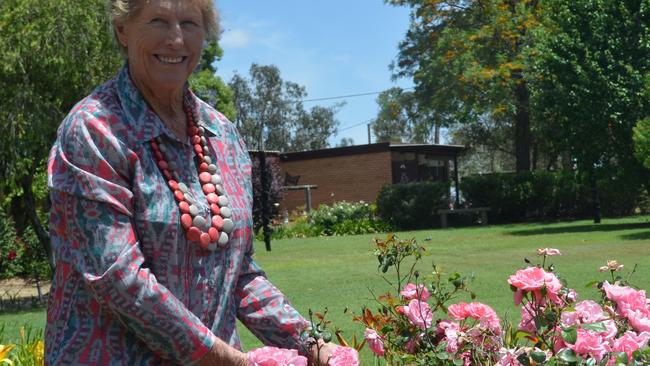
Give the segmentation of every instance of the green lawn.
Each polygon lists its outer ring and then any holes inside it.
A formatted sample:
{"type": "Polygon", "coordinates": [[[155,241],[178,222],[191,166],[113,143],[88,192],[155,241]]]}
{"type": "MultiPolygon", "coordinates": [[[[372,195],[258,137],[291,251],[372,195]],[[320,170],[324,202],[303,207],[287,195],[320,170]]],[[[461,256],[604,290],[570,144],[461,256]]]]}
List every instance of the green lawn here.
{"type": "MultiPolygon", "coordinates": [[[[583,298],[595,296],[595,291],[586,289],[584,285],[592,280],[606,278],[596,270],[608,259],[616,259],[630,269],[639,263],[633,282],[650,290],[650,216],[619,219],[606,219],[598,226],[585,221],[551,224],[527,224],[406,232],[397,234],[402,238],[415,238],[428,249],[429,255],[424,258],[419,269],[424,273],[430,270],[430,264],[434,262],[448,272],[475,273],[477,278],[472,287],[478,295],[478,300],[494,307],[499,315],[518,321],[518,313],[512,302],[512,294],[506,281],[507,276],[524,265],[523,257],[536,259],[535,250],[540,247],[551,247],[560,249],[564,255],[551,258],[560,273],[583,298]]],[[[385,282],[378,276],[376,259],[371,254],[371,241],[376,235],[295,239],[273,241],[273,252],[266,252],[262,244],[257,245],[256,261],[266,270],[271,281],[287,295],[298,309],[306,315],[309,308],[317,312],[329,307],[328,318],[348,336],[354,333],[361,336],[364,328],[352,322],[352,314],[357,314],[364,305],[372,305],[370,289],[379,294],[386,289],[385,282]]],[[[43,327],[44,317],[42,310],[28,313],[0,315],[0,323],[7,323],[6,336],[15,337],[19,325],[28,322],[37,327],[43,327]]],[[[260,345],[248,332],[242,331],[242,341],[246,349],[260,345]]],[[[365,364],[373,364],[365,351],[362,355],[365,364]]]]}

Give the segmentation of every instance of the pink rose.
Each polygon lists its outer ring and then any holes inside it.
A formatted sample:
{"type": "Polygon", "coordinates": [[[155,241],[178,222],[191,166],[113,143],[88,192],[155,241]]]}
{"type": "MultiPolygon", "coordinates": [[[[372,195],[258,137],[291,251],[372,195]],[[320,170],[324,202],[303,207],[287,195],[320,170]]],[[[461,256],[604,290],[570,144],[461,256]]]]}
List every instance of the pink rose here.
{"type": "Polygon", "coordinates": [[[385,351],[383,342],[381,337],[374,329],[366,328],[365,333],[365,338],[368,345],[372,352],[379,356],[383,356],[385,351]]]}
{"type": "Polygon", "coordinates": [[[497,365],[502,366],[521,366],[521,364],[518,360],[518,357],[526,351],[523,349],[511,349],[501,348],[499,351],[499,359],[497,365]]]}
{"type": "Polygon", "coordinates": [[[546,288],[547,295],[549,299],[556,303],[560,302],[558,294],[562,287],[561,283],[553,273],[546,273],[543,269],[536,267],[530,267],[518,271],[508,279],[508,283],[518,289],[513,297],[516,305],[521,303],[524,293],[531,292],[535,295],[535,298],[538,303],[544,303],[544,298],[542,295],[542,288],[546,288]]]}
{"type": "Polygon", "coordinates": [[[558,249],[550,248],[541,248],[536,250],[538,255],[552,256],[557,255],[561,255],[561,253],[558,249]]]}
{"type": "Polygon", "coordinates": [[[518,329],[534,335],[537,331],[536,325],[534,320],[538,312],[543,312],[544,307],[536,308],[533,303],[530,302],[521,307],[521,320],[518,326],[518,329]]]}
{"type": "Polygon", "coordinates": [[[431,296],[429,292],[426,287],[422,284],[416,285],[412,283],[408,283],[400,293],[404,297],[409,300],[416,299],[423,301],[426,301],[431,296]]]}
{"type": "Polygon", "coordinates": [[[623,266],[625,265],[620,264],[615,260],[608,260],[606,266],[603,266],[599,268],[600,273],[601,272],[612,271],[618,271],[625,267],[623,266]]]}
{"type": "Polygon", "coordinates": [[[607,298],[616,303],[618,313],[629,318],[626,314],[630,310],[637,311],[650,316],[650,311],[647,307],[647,300],[645,291],[641,290],[636,290],[626,286],[610,285],[606,280],[602,287],[606,294],[607,298]]]}
{"type": "Polygon", "coordinates": [[[577,324],[594,323],[598,322],[607,318],[600,305],[592,300],[586,300],[580,302],[575,305],[575,311],[566,311],[561,314],[561,323],[566,327],[577,324]]]}
{"type": "Polygon", "coordinates": [[[627,318],[631,326],[636,330],[640,332],[650,332],[650,316],[640,311],[637,310],[633,311],[627,311],[627,318]]]}
{"type": "Polygon", "coordinates": [[[274,347],[262,347],[248,352],[247,354],[249,366],[307,366],[307,358],[299,355],[296,350],[283,349],[274,347]]]}
{"type": "Polygon", "coordinates": [[[580,328],[577,328],[577,338],[575,344],[567,344],[567,347],[573,350],[576,354],[584,356],[590,356],[594,358],[598,361],[600,361],[608,351],[608,345],[604,338],[598,333],[580,328]]]}
{"type": "Polygon", "coordinates": [[[611,352],[625,352],[628,356],[629,359],[632,359],[632,354],[637,350],[647,345],[650,338],[650,333],[644,332],[637,334],[633,332],[628,331],[619,338],[614,340],[613,339],[611,352]]]}
{"type": "Polygon", "coordinates": [[[458,351],[458,338],[460,330],[459,324],[454,322],[448,321],[441,321],[437,324],[436,331],[437,336],[442,338],[447,344],[446,351],[449,353],[454,353],[458,351]]]}
{"type": "Polygon", "coordinates": [[[330,358],[328,362],[328,366],[359,366],[359,359],[357,351],[354,348],[338,346],[331,352],[330,358]]]}
{"type": "Polygon", "coordinates": [[[411,323],[421,329],[428,329],[432,324],[433,318],[433,314],[428,304],[428,303],[416,299],[412,299],[408,305],[402,306],[397,310],[407,316],[411,323]]]}
{"type": "Polygon", "coordinates": [[[501,331],[499,319],[495,311],[487,305],[477,302],[473,302],[471,303],[463,303],[453,304],[448,307],[448,312],[449,316],[456,320],[463,320],[469,317],[479,321],[482,327],[489,329],[495,334],[500,334],[501,331]]]}

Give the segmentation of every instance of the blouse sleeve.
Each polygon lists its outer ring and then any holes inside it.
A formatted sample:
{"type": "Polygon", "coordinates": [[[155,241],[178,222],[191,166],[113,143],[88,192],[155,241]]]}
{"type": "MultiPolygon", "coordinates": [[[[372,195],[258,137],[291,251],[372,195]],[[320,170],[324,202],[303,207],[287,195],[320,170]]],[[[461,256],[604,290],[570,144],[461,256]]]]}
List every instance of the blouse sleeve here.
{"type": "Polygon", "coordinates": [[[204,356],[214,344],[214,334],[165,287],[159,283],[148,268],[143,267],[144,257],[140,249],[134,226],[132,195],[129,183],[140,162],[136,154],[110,133],[110,118],[99,118],[88,113],[78,112],[71,115],[62,126],[49,160],[49,183],[52,201],[51,228],[58,262],[63,262],[77,272],[98,303],[111,311],[113,316],[142,341],[158,356],[178,364],[193,364],[204,356]]]}
{"type": "MultiPolygon", "coordinates": [[[[286,297],[267,279],[266,275],[252,258],[253,251],[252,238],[251,238],[246,251],[235,294],[238,302],[238,318],[253,334],[265,344],[285,348],[302,350],[303,345],[300,339],[301,332],[308,327],[308,323],[290,303],[286,297]]],[[[244,143],[233,125],[231,132],[236,140],[235,147],[238,156],[243,156],[248,162],[247,167],[251,166],[248,153],[244,143]]],[[[252,184],[249,177],[248,186],[252,198],[252,184]]],[[[251,171],[246,173],[250,177],[251,171]]]]}
{"type": "Polygon", "coordinates": [[[308,323],[293,307],[282,293],[270,283],[261,269],[253,260],[250,254],[246,254],[244,261],[244,267],[239,280],[236,294],[239,302],[238,317],[243,324],[257,337],[265,344],[283,348],[296,349],[301,349],[303,345],[300,339],[300,333],[308,327],[308,323]]]}

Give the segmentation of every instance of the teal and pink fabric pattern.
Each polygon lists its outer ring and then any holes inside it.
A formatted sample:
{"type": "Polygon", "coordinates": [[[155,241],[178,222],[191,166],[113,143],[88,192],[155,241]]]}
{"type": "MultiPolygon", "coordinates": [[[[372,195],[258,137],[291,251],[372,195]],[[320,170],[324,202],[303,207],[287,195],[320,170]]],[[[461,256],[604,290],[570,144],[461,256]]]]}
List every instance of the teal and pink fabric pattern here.
{"type": "Polygon", "coordinates": [[[48,161],[48,184],[52,201],[50,229],[56,265],[48,306],[46,333],[46,364],[158,365],[163,364],[194,364],[213,346],[215,336],[236,347],[240,347],[236,324],[237,318],[268,346],[300,349],[300,334],[309,324],[270,282],[252,258],[252,194],[250,157],[236,129],[223,115],[186,90],[186,101],[195,109],[211,150],[229,200],[235,227],[227,246],[212,252],[187,241],[176,201],[156,163],[149,141],[157,136],[163,139],[182,182],[188,186],[189,197],[208,220],[210,209],[200,184],[192,145],[177,138],[152,111],[130,79],[127,64],[116,76],[77,104],[62,123],[48,161]]]}

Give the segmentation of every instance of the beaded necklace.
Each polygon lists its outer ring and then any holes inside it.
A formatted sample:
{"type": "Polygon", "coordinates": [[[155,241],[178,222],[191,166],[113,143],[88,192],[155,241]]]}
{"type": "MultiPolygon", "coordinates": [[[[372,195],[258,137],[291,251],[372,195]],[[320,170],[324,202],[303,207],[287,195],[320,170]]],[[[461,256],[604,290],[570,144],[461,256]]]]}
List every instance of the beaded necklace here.
{"type": "Polygon", "coordinates": [[[234,223],[231,219],[231,212],[228,199],[225,195],[225,191],[222,185],[222,178],[217,172],[216,160],[211,159],[204,128],[196,125],[194,113],[186,103],[185,108],[187,119],[187,132],[193,147],[198,166],[199,180],[210,207],[211,217],[207,220],[201,215],[189,191],[188,186],[180,181],[180,177],[177,171],[177,166],[166,157],[168,149],[161,137],[149,140],[157,161],[157,164],[174,196],[181,214],[181,223],[185,231],[186,239],[190,242],[198,244],[201,248],[212,251],[225,247],[229,240],[229,235],[234,229],[234,223]]]}

